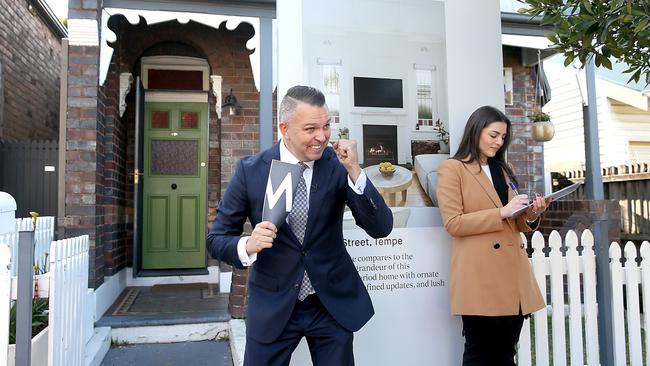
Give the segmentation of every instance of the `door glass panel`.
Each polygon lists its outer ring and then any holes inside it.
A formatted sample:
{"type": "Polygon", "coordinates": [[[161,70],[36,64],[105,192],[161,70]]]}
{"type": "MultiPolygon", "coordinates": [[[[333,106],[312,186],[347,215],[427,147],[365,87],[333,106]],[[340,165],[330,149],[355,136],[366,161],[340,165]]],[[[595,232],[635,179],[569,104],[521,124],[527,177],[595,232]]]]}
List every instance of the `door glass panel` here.
{"type": "Polygon", "coordinates": [[[153,111],[152,114],[152,125],[151,127],[155,129],[168,129],[169,127],[169,113],[165,111],[153,111]]]}
{"type": "Polygon", "coordinates": [[[175,90],[203,90],[203,72],[196,70],[175,70],[153,69],[148,69],[148,89],[175,90]]]}
{"type": "Polygon", "coordinates": [[[181,115],[181,128],[184,129],[194,129],[198,128],[198,120],[199,116],[197,112],[182,112],[181,115]]]}
{"type": "Polygon", "coordinates": [[[198,169],[198,141],[194,140],[187,141],[151,140],[151,174],[156,175],[197,175],[198,169]]]}

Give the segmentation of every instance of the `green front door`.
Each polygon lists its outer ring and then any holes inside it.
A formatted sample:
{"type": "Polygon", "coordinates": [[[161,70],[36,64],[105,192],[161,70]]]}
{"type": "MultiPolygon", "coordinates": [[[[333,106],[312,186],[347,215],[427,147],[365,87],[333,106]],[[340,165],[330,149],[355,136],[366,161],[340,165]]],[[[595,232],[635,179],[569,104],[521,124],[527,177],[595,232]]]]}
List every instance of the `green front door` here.
{"type": "Polygon", "coordinates": [[[144,141],[143,192],[142,269],[169,269],[204,268],[206,264],[205,243],[207,188],[207,132],[208,107],[207,103],[177,103],[145,102],[144,141]]]}

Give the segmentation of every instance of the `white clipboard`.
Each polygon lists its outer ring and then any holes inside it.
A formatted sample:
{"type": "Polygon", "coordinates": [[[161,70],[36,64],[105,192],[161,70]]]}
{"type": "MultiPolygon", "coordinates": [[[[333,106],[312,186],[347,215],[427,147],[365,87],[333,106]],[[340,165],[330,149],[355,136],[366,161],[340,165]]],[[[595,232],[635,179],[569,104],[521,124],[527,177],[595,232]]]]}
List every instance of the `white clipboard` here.
{"type": "MultiPolygon", "coordinates": [[[[544,199],[552,198],[554,201],[560,199],[573,192],[580,186],[580,183],[575,183],[562,189],[545,196],[544,199]]],[[[527,209],[532,206],[532,202],[531,204],[523,206],[515,211],[513,213],[511,217],[516,217],[523,213],[527,209]]]]}

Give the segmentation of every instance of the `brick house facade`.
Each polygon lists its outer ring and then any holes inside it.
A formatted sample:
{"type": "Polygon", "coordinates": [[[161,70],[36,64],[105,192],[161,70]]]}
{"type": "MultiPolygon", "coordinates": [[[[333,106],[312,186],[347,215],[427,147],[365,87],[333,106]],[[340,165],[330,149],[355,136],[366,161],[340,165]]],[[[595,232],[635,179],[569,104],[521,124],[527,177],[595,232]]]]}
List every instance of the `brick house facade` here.
{"type": "Polygon", "coordinates": [[[543,143],[535,141],[532,136],[531,124],[529,116],[542,109],[535,101],[535,71],[533,67],[522,65],[520,48],[504,46],[503,51],[504,67],[512,67],[513,77],[513,105],[505,107],[505,113],[512,122],[512,138],[507,155],[508,161],[513,167],[520,184],[521,193],[544,192],[544,182],[543,143]]]}
{"type": "MultiPolygon", "coordinates": [[[[131,73],[134,78],[141,75],[140,62],[142,57],[165,55],[191,57],[206,60],[210,68],[209,75],[222,75],[222,91],[233,91],[240,106],[239,113],[233,117],[224,115],[219,119],[215,110],[216,96],[209,92],[207,187],[209,218],[211,217],[240,157],[259,152],[259,94],[255,87],[246,42],[254,35],[253,26],[243,22],[235,30],[227,30],[224,23],[217,29],[195,22],[181,24],[176,21],[147,25],[145,20],[133,26],[124,16],[118,15],[109,18],[109,28],[115,32],[117,39],[111,46],[114,51],[104,85],[96,87],[99,69],[99,47],[71,44],[69,64],[66,184],[66,217],[62,222],[66,236],[87,234],[91,237],[90,286],[96,288],[102,284],[105,276],[112,276],[124,268],[133,266],[133,243],[134,201],[132,169],[134,165],[135,133],[135,86],[126,97],[126,109],[122,117],[119,111],[120,73],[131,73]]],[[[84,1],[70,4],[70,19],[99,19],[97,2],[84,1]]]]}
{"type": "Polygon", "coordinates": [[[35,0],[0,0],[0,54],[0,142],[7,142],[37,140],[54,140],[58,139],[59,111],[59,92],[62,43],[61,39],[66,36],[65,28],[43,2],[35,0]]]}
{"type": "MultiPolygon", "coordinates": [[[[505,107],[505,112],[512,122],[513,130],[513,139],[507,153],[509,162],[513,167],[519,181],[522,193],[544,192],[544,144],[535,140],[532,136],[530,116],[540,111],[542,107],[535,102],[536,72],[533,67],[525,66],[521,62],[519,49],[515,47],[503,46],[504,67],[510,67],[513,71],[513,105],[505,107]]],[[[575,230],[579,236],[584,229],[593,229],[593,222],[600,220],[607,220],[608,242],[620,241],[621,234],[618,203],[614,201],[574,200],[565,199],[551,205],[542,218],[539,230],[546,238],[554,230],[558,231],[563,238],[569,230],[575,230]]]]}

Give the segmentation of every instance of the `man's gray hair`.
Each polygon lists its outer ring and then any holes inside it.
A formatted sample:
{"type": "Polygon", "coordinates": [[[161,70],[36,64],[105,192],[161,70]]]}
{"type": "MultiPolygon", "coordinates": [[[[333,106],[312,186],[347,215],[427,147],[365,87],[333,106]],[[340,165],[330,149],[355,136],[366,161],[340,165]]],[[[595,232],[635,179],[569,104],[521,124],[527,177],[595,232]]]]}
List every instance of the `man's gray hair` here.
{"type": "Polygon", "coordinates": [[[279,117],[281,122],[290,122],[293,116],[293,114],[299,102],[305,103],[311,106],[321,107],[325,105],[325,97],[322,92],[315,88],[307,86],[298,85],[289,89],[281,102],[279,110],[279,117]]]}

